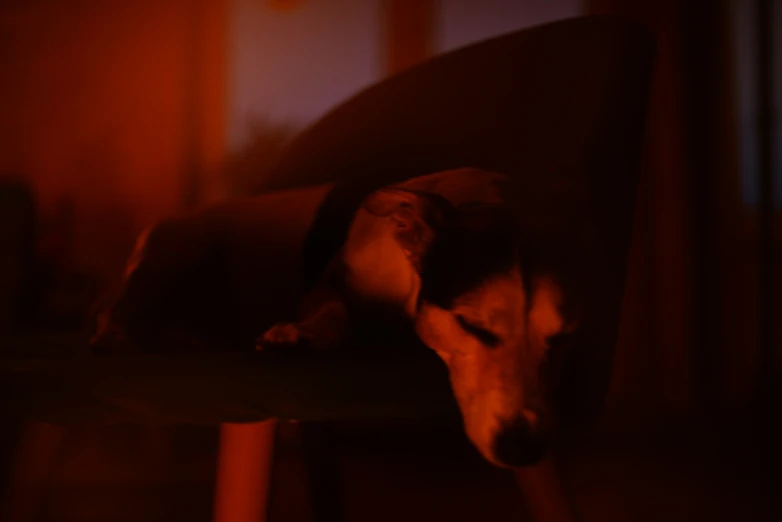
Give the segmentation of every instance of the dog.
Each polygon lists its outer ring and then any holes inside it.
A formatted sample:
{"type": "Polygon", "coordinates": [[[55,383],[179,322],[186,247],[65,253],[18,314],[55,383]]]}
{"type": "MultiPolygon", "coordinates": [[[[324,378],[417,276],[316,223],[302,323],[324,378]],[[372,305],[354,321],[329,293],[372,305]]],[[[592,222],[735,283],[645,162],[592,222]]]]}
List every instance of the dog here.
{"type": "Polygon", "coordinates": [[[592,273],[579,241],[573,241],[574,223],[586,221],[575,190],[535,186],[513,177],[468,167],[421,176],[371,191],[362,189],[345,209],[347,232],[338,252],[320,273],[319,283],[300,300],[299,322],[279,322],[295,315],[297,259],[304,258],[294,246],[324,223],[318,213],[335,187],[321,186],[235,200],[159,223],[143,234],[129,261],[118,296],[99,311],[92,346],[96,354],[129,351],[209,350],[249,345],[259,332],[268,329],[255,344],[262,350],[308,347],[315,350],[373,349],[429,346],[446,364],[468,438],[488,461],[503,468],[533,465],[544,456],[549,438],[555,429],[554,394],[557,389],[561,355],[571,350],[571,337],[581,322],[576,281],[587,281],[592,273]],[[569,277],[560,264],[574,260],[583,270],[579,277],[569,277]],[[264,227],[262,223],[285,223],[285,227],[264,227]]]}
{"type": "Polygon", "coordinates": [[[341,249],[326,269],[318,285],[304,300],[299,321],[278,323],[263,334],[255,343],[258,350],[301,348],[336,351],[363,329],[366,346],[409,328],[447,364],[452,389],[460,409],[467,436],[485,459],[496,466],[509,468],[533,465],[543,458],[555,422],[550,400],[556,380],[552,374],[553,354],[580,323],[568,302],[554,263],[546,263],[545,244],[534,231],[536,220],[542,220],[540,209],[526,208],[526,219],[505,196],[512,191],[514,180],[501,174],[468,168],[432,174],[376,190],[366,197],[355,214],[341,249]]]}

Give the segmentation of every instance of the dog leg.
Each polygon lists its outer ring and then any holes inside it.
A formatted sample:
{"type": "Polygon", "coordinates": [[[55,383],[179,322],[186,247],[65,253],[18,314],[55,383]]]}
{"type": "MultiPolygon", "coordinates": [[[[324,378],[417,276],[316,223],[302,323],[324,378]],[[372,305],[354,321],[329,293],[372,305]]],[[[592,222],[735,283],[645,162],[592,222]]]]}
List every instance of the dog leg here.
{"type": "Polygon", "coordinates": [[[312,314],[303,321],[294,323],[278,323],[268,330],[256,343],[256,350],[262,350],[291,347],[318,350],[326,350],[337,348],[344,340],[347,334],[349,319],[347,308],[341,300],[334,299],[326,302],[322,305],[312,314]]]}

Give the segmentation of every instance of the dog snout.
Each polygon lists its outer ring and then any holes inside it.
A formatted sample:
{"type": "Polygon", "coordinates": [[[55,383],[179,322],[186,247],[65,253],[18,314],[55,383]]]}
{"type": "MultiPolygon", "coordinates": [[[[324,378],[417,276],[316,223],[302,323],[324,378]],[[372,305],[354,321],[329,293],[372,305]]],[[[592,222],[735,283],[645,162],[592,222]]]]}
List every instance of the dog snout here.
{"type": "Polygon", "coordinates": [[[531,423],[528,415],[520,415],[510,421],[503,423],[494,440],[493,449],[495,459],[502,464],[513,467],[532,465],[539,461],[545,454],[547,447],[545,434],[536,423],[531,423]]]}

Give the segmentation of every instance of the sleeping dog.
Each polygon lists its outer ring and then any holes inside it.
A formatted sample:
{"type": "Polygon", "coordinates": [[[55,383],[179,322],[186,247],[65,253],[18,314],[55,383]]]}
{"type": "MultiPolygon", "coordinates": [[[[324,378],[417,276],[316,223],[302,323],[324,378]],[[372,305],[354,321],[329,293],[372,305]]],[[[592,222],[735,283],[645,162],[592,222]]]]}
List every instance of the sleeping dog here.
{"type": "MultiPolygon", "coordinates": [[[[415,178],[372,192],[358,204],[362,191],[344,211],[352,220],[341,248],[303,301],[299,322],[276,324],[256,342],[259,349],[308,347],[321,351],[356,346],[397,350],[418,344],[404,341],[416,336],[446,363],[468,436],[485,458],[499,466],[521,466],[538,462],[553,424],[551,401],[557,382],[557,363],[568,335],[579,321],[573,305],[573,277],[563,278],[562,260],[573,261],[591,275],[584,249],[568,239],[585,215],[572,191],[523,186],[521,180],[475,169],[458,169],[415,178]],[[571,243],[567,254],[557,249],[571,243]]],[[[245,345],[265,326],[294,314],[297,245],[319,219],[316,212],[332,189],[322,186],[235,200],[158,224],[141,237],[128,265],[117,300],[101,311],[92,345],[98,354],[129,350],[211,349],[214,344],[245,345]]]]}
{"type": "Polygon", "coordinates": [[[276,324],[258,339],[256,348],[264,350],[306,346],[318,350],[333,350],[343,346],[361,325],[370,324],[369,335],[377,341],[406,325],[445,362],[469,439],[489,462],[502,467],[533,465],[543,457],[552,424],[551,391],[555,382],[551,373],[552,350],[576,325],[555,270],[545,262],[544,245],[530,229],[540,227],[529,221],[544,218],[527,208],[528,220],[522,218],[509,194],[514,182],[505,176],[473,169],[461,169],[414,179],[370,193],[353,217],[345,243],[325,272],[318,286],[305,298],[300,322],[276,324]]]}

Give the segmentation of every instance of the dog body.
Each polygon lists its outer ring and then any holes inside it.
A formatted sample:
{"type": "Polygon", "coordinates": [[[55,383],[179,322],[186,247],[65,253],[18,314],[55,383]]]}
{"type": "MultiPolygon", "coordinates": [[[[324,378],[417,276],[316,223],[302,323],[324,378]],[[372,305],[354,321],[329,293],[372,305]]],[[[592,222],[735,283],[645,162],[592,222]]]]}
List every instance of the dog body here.
{"type": "Polygon", "coordinates": [[[546,375],[552,340],[572,330],[573,324],[563,317],[563,293],[556,277],[537,261],[535,249],[502,192],[511,179],[496,174],[467,168],[418,178],[370,193],[356,213],[342,248],[326,270],[320,283],[304,301],[300,322],[276,324],[257,341],[258,350],[303,345],[318,349],[339,349],[360,329],[379,341],[407,329],[438,354],[449,369],[452,388],[461,410],[468,437],[487,460],[501,467],[532,465],[543,457],[552,422],[549,381],[546,375]]]}

